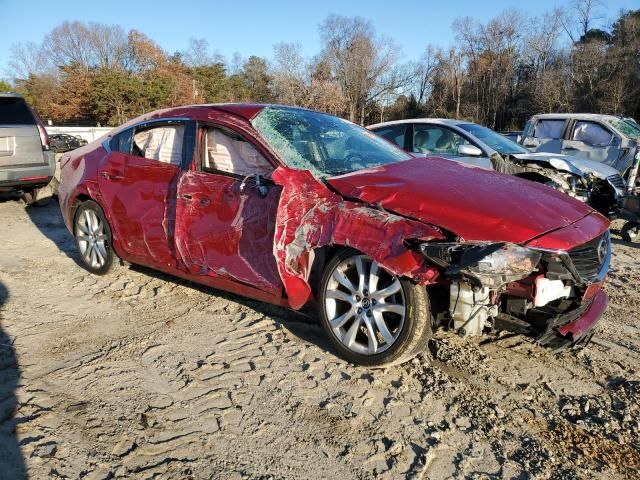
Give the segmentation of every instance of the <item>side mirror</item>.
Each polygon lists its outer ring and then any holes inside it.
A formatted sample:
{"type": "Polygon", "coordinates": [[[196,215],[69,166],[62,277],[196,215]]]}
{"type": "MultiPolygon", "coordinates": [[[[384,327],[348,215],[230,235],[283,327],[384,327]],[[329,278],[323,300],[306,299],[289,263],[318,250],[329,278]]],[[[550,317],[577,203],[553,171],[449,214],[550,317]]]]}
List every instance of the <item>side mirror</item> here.
{"type": "Polygon", "coordinates": [[[479,157],[483,155],[483,154],[482,150],[475,146],[474,145],[464,144],[465,145],[460,145],[458,148],[458,154],[462,156],[475,157],[479,157]]]}

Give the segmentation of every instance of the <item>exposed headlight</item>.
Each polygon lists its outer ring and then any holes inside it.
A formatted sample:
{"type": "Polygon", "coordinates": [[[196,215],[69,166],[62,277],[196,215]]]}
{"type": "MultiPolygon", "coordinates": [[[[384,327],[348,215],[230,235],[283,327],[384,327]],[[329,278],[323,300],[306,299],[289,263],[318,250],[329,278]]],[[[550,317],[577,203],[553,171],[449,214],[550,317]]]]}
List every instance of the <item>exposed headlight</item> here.
{"type": "Polygon", "coordinates": [[[541,253],[518,245],[506,243],[475,244],[435,243],[421,243],[420,249],[424,255],[436,264],[446,269],[445,273],[450,276],[459,275],[470,277],[477,280],[484,286],[497,287],[503,284],[525,278],[536,269],[541,257],[541,253]]]}
{"type": "Polygon", "coordinates": [[[571,171],[573,170],[572,165],[569,165],[565,160],[556,158],[553,158],[549,160],[549,164],[553,167],[558,170],[566,170],[571,171]]]}

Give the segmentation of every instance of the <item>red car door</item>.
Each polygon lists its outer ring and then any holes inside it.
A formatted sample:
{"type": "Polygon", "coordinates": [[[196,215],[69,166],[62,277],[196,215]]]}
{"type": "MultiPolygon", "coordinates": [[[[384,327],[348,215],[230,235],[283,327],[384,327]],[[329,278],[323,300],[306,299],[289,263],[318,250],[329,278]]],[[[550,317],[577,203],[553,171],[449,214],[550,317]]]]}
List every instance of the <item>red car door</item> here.
{"type": "Polygon", "coordinates": [[[100,167],[98,182],[103,202],[108,212],[118,253],[133,262],[158,268],[175,267],[173,232],[175,221],[175,192],[183,158],[185,121],[155,121],[142,124],[120,133],[112,139],[110,153],[100,167]]]}
{"type": "Polygon", "coordinates": [[[273,251],[276,213],[281,189],[264,178],[274,168],[255,146],[233,130],[212,126],[200,129],[198,136],[199,149],[191,169],[183,174],[178,181],[177,192],[175,241],[179,267],[192,274],[212,276],[221,280],[252,286],[272,295],[279,296],[283,292],[273,251]]]}

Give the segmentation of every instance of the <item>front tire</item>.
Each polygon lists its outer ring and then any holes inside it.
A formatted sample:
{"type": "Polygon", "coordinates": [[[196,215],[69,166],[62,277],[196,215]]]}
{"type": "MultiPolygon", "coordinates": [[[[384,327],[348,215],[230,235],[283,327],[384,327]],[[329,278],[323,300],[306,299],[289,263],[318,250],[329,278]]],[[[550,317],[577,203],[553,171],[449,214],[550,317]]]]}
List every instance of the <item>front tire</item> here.
{"type": "Polygon", "coordinates": [[[345,249],[332,258],[326,266],[320,286],[319,297],[321,308],[321,322],[337,352],[341,357],[354,364],[376,367],[402,363],[412,358],[426,348],[431,335],[431,316],[426,288],[399,277],[385,269],[370,258],[352,249],[345,249]]]}
{"type": "Polygon", "coordinates": [[[74,235],[81,262],[84,268],[93,273],[99,275],[104,275],[111,269],[114,259],[114,255],[112,245],[112,234],[108,223],[100,206],[95,201],[87,200],[78,207],[74,219],[74,235]]]}

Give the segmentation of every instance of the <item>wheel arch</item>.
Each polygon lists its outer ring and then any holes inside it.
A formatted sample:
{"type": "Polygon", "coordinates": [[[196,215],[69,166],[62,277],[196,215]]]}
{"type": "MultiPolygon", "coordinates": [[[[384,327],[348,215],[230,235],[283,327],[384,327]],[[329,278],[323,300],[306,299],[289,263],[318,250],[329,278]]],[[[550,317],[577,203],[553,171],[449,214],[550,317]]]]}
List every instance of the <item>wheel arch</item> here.
{"type": "Polygon", "coordinates": [[[118,257],[122,258],[121,253],[121,246],[115,231],[114,232],[113,223],[110,214],[104,207],[99,199],[85,191],[82,191],[75,195],[69,207],[69,214],[70,230],[73,235],[74,233],[74,224],[78,208],[87,201],[91,201],[97,204],[103,212],[104,218],[108,225],[111,233],[111,239],[113,251],[118,257]]]}

